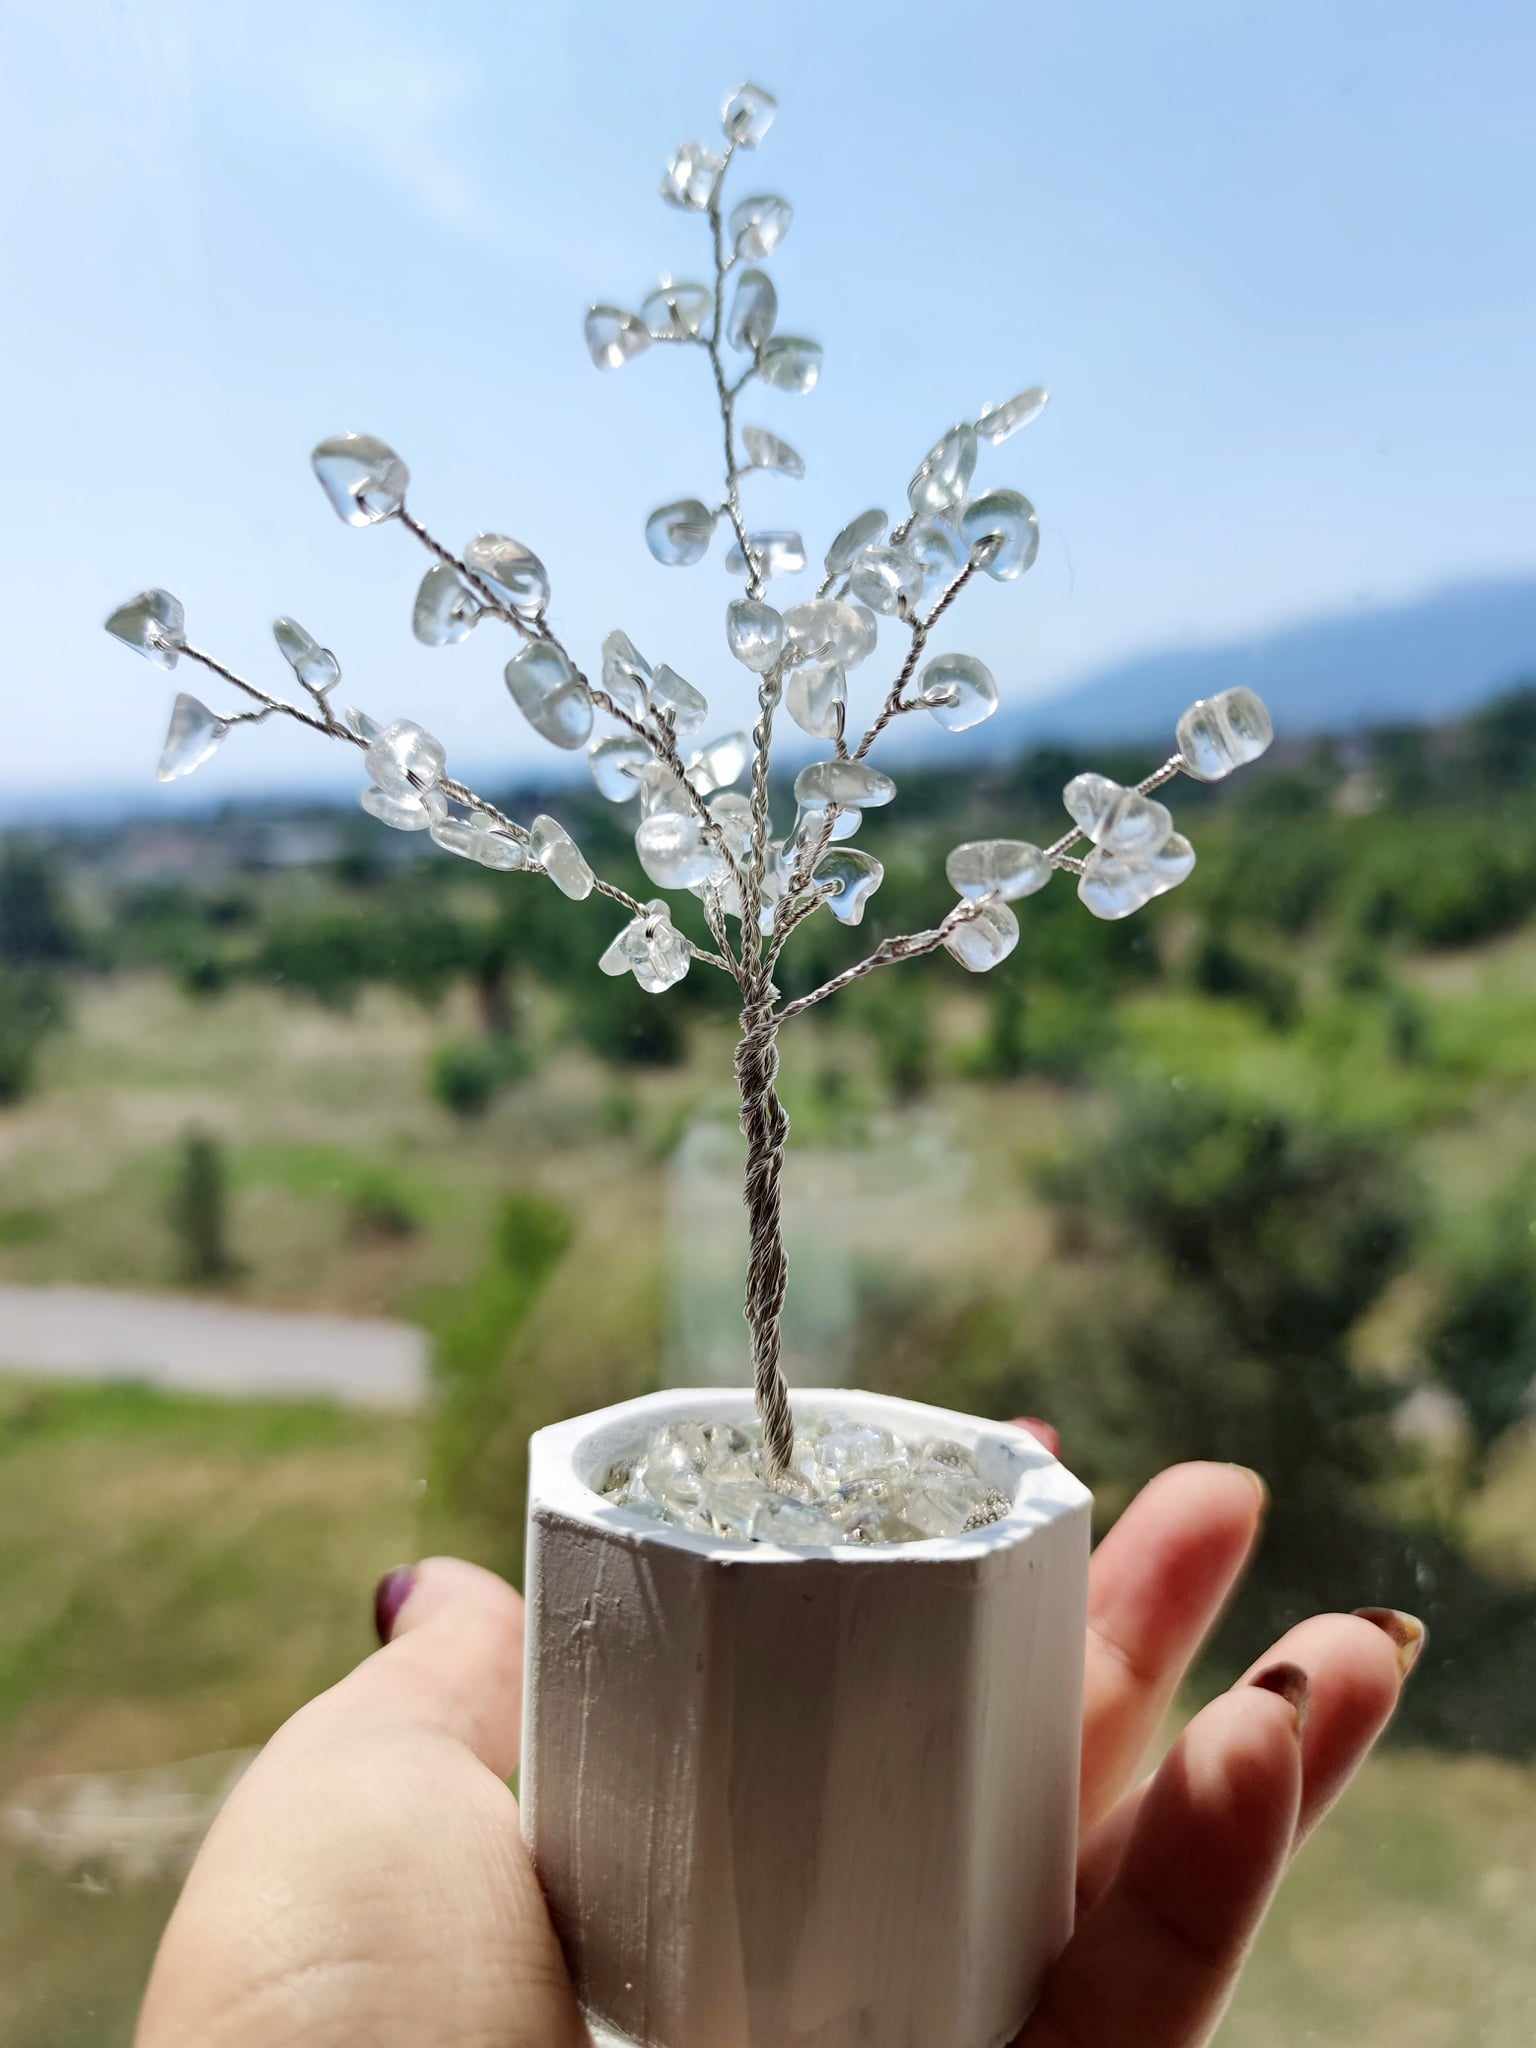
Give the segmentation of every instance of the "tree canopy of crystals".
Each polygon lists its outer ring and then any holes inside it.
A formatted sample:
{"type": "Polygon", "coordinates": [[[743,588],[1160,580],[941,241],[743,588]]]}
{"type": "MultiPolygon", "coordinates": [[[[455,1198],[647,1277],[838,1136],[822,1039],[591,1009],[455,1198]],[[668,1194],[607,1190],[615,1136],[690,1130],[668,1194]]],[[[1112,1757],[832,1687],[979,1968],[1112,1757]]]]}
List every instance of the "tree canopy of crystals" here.
{"type": "Polygon", "coordinates": [[[880,505],[857,510],[827,545],[812,595],[771,602],[770,586],[804,573],[811,554],[800,531],[757,527],[746,510],[755,474],[801,479],[807,462],[776,425],[740,416],[770,394],[808,397],[822,383],[822,344],[782,321],[771,259],[793,227],[794,209],[754,169],[778,109],[772,94],[748,82],[725,97],[718,138],[681,143],[662,170],[661,200],[698,223],[698,276],[663,275],[628,302],[597,301],[584,317],[585,346],[603,373],[670,350],[699,359],[723,435],[723,475],[658,505],[643,522],[646,547],[666,570],[695,568],[714,554],[735,586],[721,604],[720,673],[690,681],[613,627],[585,669],[555,625],[550,575],[525,539],[485,530],[454,551],[416,517],[407,463],[376,435],[348,431],[320,441],[311,462],[326,499],[348,526],[402,530],[430,559],[410,603],[410,630],[429,648],[459,647],[501,631],[515,642],[501,675],[515,712],[556,749],[585,753],[597,791],[634,812],[637,861],[660,895],[642,901],[598,875],[556,818],[512,819],[449,773],[444,747],[414,720],[337,706],[341,664],[302,624],[279,616],[273,638],[303,695],[292,700],[238,674],[189,640],[182,602],[158,587],[131,598],[105,621],[108,632],[165,671],[195,663],[244,701],[218,710],[185,691],[177,695],[157,773],[165,781],[198,771],[239,726],[281,716],[362,754],[361,806],[384,827],[423,834],[446,855],[617,906],[620,919],[594,942],[594,965],[660,996],[700,964],[740,985],[742,1030],[738,1050],[749,1240],[746,1314],[764,1443],[773,1468],[787,1473],[795,1433],[778,1354],[786,1271],[778,1190],[788,1123],[776,1090],[779,1030],[786,1022],[872,971],[942,949],[971,973],[997,968],[1020,938],[1014,905],[1066,871],[1091,915],[1120,920],[1186,879],[1196,854],[1155,792],[1179,775],[1215,781],[1264,752],[1273,736],[1264,704],[1241,684],[1192,705],[1178,724],[1174,753],[1131,789],[1087,769],[1063,791],[1069,826],[1048,843],[1004,838],[956,846],[944,869],[956,900],[927,930],[890,938],[798,1000],[782,1001],[773,969],[796,928],[814,914],[857,926],[885,876],[881,860],[858,844],[866,814],[896,799],[896,782],[869,757],[893,722],[920,713],[945,733],[967,732],[995,713],[1003,694],[991,668],[966,651],[929,651],[930,636],[977,577],[1014,585],[1036,561],[1040,526],[1028,496],[979,472],[1046,407],[1038,384],[946,426],[919,457],[895,518],[880,505]],[[823,748],[794,780],[795,816],[775,819],[769,783],[780,714],[823,748]],[[865,689],[892,637],[891,681],[865,689]]]}

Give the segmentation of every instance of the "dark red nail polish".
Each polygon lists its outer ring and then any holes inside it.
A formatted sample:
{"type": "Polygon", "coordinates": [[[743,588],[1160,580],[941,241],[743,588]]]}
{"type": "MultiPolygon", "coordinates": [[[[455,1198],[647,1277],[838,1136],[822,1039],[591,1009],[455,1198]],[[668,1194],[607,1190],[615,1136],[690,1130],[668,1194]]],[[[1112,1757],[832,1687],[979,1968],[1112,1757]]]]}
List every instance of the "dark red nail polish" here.
{"type": "Polygon", "coordinates": [[[400,1566],[386,1573],[380,1580],[375,1590],[373,1607],[375,1628],[381,1646],[389,1643],[394,1624],[416,1581],[415,1566],[400,1566]]]}
{"type": "Polygon", "coordinates": [[[1427,1640],[1427,1629],[1419,1618],[1405,1611],[1373,1606],[1354,1609],[1355,1616],[1368,1621],[1388,1635],[1394,1645],[1401,1679],[1406,1679],[1415,1666],[1427,1640]]]}
{"type": "Polygon", "coordinates": [[[1294,1663],[1282,1662],[1268,1667],[1254,1676],[1249,1683],[1255,1687],[1275,1693],[1287,1701],[1295,1711],[1298,1737],[1305,1727],[1310,1693],[1310,1682],[1304,1670],[1294,1663]]]}

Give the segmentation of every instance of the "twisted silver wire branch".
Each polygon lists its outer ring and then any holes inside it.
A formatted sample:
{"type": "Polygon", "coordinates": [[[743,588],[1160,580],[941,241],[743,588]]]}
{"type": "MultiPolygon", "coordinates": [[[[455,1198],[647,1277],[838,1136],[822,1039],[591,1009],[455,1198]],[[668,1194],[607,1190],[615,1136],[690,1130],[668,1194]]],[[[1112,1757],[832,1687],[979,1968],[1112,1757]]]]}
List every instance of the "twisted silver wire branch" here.
{"type": "MultiPolygon", "coordinates": [[[[257,702],[263,708],[255,714],[237,714],[222,721],[226,724],[257,722],[274,714],[288,717],[326,737],[342,740],[365,752],[369,742],[333,716],[324,719],[255,685],[203,650],[186,643],[178,649],[181,656],[204,667],[257,702]]],[[[462,807],[481,813],[506,834],[526,846],[530,837],[528,830],[460,780],[443,775],[435,786],[462,807]]],[[[646,906],[622,888],[594,875],[593,890],[636,915],[646,915],[646,906]]],[[[681,934],[692,957],[735,977],[735,964],[681,934]]]]}
{"type": "Polygon", "coordinates": [[[594,705],[650,747],[654,756],[675,778],[707,837],[740,885],[740,870],[728,839],[709,809],[705,800],[688,779],[670,719],[658,711],[643,721],[621,707],[606,689],[592,683],[548,621],[546,612],[541,609],[531,619],[504,603],[489,582],[437,538],[403,504],[396,515],[405,529],[440,562],[454,570],[486,611],[505,622],[530,643],[550,644],[565,659],[575,680],[584,688],[594,705]]]}

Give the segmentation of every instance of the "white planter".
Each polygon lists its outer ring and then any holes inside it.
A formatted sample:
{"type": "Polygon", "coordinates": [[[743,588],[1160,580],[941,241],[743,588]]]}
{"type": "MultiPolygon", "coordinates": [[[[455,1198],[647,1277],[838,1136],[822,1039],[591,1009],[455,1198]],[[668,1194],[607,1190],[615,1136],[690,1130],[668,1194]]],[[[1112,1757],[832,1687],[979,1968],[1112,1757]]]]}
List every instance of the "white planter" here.
{"type": "Polygon", "coordinates": [[[832,1406],[905,1436],[947,1435],[974,1447],[982,1474],[1015,1502],[1008,1516],[971,1535],[899,1546],[791,1551],[693,1536],[604,1502],[591,1488],[665,1420],[748,1418],[748,1392],[692,1389],[634,1400],[537,1433],[532,1439],[527,1584],[529,1625],[521,1791],[525,1834],[596,2038],[652,2048],[1001,2048],[1030,2010],[1042,1972],[1069,1934],[1073,1892],[1090,1495],[1028,1432],[888,1397],[832,1390],[797,1392],[797,1407],[832,1406]]]}

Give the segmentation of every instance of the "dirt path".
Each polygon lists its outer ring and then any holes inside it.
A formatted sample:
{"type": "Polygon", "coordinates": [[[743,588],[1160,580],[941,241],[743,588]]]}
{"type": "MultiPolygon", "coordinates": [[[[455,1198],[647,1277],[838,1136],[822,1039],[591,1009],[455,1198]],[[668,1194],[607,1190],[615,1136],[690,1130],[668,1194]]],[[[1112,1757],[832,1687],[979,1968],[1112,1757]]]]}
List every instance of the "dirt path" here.
{"type": "Polygon", "coordinates": [[[89,1288],[0,1286],[0,1369],[75,1380],[131,1378],[169,1389],[242,1397],[297,1397],[324,1395],[354,1406],[408,1411],[422,1405],[427,1387],[427,1341],[423,1331],[395,1322],[256,1310],[188,1297],[142,1295],[89,1288]]]}

